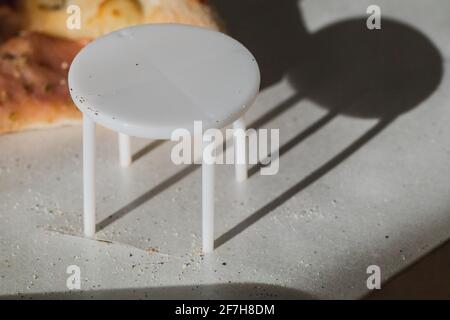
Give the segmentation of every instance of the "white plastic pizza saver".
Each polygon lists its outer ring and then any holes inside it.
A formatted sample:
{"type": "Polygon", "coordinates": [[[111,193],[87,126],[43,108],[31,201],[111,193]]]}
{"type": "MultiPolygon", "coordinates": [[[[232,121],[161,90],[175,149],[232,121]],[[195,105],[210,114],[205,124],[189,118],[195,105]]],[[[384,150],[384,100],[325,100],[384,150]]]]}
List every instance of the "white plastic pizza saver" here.
{"type": "MultiPolygon", "coordinates": [[[[81,50],[72,63],[69,74],[69,86],[72,99],[83,114],[83,169],[84,191],[84,232],[86,237],[93,237],[95,233],[95,135],[96,123],[119,133],[120,162],[123,167],[131,164],[130,136],[154,139],[170,139],[172,132],[180,127],[193,132],[194,121],[202,121],[203,129],[220,128],[233,124],[234,129],[245,129],[245,124],[242,117],[259,93],[260,77],[259,68],[252,54],[239,42],[222,33],[192,26],[172,24],[154,24],[137,26],[120,30],[97,39],[81,50]]],[[[214,165],[202,161],[202,217],[203,249],[204,253],[214,251],[214,165]]],[[[239,182],[247,179],[247,165],[236,165],[236,176],[239,182]]],[[[247,153],[244,146],[235,145],[235,152],[237,156],[247,153]]]]}

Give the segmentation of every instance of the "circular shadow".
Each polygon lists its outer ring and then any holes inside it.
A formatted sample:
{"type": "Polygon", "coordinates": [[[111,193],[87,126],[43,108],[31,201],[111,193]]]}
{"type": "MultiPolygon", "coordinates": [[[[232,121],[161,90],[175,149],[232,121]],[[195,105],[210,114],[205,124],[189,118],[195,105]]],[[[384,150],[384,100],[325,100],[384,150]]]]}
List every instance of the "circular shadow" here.
{"type": "Polygon", "coordinates": [[[287,72],[289,81],[309,98],[325,108],[351,116],[365,118],[379,118],[394,117],[412,109],[425,99],[437,88],[442,76],[442,59],[438,50],[425,35],[410,26],[383,18],[381,30],[367,30],[366,19],[353,19],[331,25],[311,35],[310,40],[304,47],[305,51],[296,67],[287,72]]]}

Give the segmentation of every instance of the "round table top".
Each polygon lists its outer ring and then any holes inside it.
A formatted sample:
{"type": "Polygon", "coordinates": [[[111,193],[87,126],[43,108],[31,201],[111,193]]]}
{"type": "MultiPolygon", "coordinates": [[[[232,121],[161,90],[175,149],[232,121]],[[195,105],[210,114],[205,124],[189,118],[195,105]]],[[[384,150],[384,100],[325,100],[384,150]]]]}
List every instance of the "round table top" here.
{"type": "Polygon", "coordinates": [[[222,33],[192,26],[172,24],[153,24],[137,26],[120,30],[99,38],[82,49],[72,63],[69,74],[69,87],[72,98],[79,109],[96,122],[106,127],[129,135],[154,139],[169,139],[174,129],[183,128],[193,132],[194,121],[202,121],[203,129],[222,128],[239,118],[253,102],[259,91],[260,75],[256,60],[248,50],[237,41],[222,33]]]}

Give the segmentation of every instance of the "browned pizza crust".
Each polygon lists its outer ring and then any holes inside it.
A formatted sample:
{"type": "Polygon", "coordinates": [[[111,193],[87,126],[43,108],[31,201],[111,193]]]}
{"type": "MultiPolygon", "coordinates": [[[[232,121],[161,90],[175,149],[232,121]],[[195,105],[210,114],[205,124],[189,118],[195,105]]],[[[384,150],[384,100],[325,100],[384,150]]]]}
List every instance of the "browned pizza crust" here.
{"type": "Polygon", "coordinates": [[[85,44],[80,41],[69,40],[32,32],[24,32],[19,36],[11,38],[0,46],[0,133],[72,123],[79,121],[80,116],[70,98],[67,83],[68,68],[74,57],[85,44]]]}
{"type": "Polygon", "coordinates": [[[24,23],[27,29],[68,38],[95,38],[103,34],[128,26],[146,23],[178,23],[194,25],[215,29],[220,29],[217,16],[205,0],[73,0],[69,1],[55,0],[20,0],[21,5],[24,15],[24,23]],[[69,5],[76,5],[82,14],[80,16],[81,28],[77,29],[66,27],[68,15],[66,11],[69,5]]]}
{"type": "Polygon", "coordinates": [[[8,6],[2,5],[0,1],[0,43],[13,36],[19,31],[22,23],[20,15],[8,6]]]}

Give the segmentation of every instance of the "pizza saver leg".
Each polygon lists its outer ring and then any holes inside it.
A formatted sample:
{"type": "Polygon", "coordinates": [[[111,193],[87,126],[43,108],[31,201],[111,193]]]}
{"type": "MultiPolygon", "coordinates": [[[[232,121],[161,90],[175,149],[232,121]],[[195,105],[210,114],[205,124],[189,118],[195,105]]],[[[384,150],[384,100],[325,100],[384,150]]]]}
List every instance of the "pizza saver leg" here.
{"type": "Polygon", "coordinates": [[[211,253],[214,249],[214,200],[215,178],[215,142],[213,148],[209,150],[205,143],[211,141],[212,136],[205,135],[203,138],[203,145],[204,143],[202,158],[202,243],[203,253],[211,253]]]}
{"type": "Polygon", "coordinates": [[[237,181],[240,182],[247,180],[247,170],[246,153],[247,155],[246,147],[247,143],[246,142],[246,132],[245,134],[246,126],[243,118],[241,117],[233,123],[234,135],[235,162],[235,176],[237,181]]]}
{"type": "Polygon", "coordinates": [[[96,204],[95,203],[95,141],[96,125],[94,121],[87,116],[83,114],[83,173],[84,195],[84,235],[90,238],[94,237],[96,224],[95,209],[96,204]]]}
{"type": "Polygon", "coordinates": [[[119,149],[120,165],[123,167],[127,167],[131,165],[132,159],[131,155],[130,138],[127,134],[119,133],[119,149]]]}

